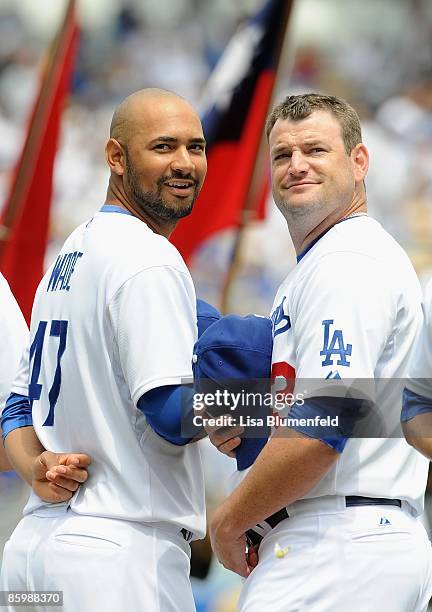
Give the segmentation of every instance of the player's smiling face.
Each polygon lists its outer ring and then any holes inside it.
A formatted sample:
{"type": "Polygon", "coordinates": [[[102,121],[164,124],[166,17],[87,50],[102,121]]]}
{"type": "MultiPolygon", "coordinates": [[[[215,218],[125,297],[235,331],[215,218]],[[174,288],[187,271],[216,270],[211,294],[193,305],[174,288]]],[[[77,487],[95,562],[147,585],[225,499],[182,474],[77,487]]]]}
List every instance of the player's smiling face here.
{"type": "Polygon", "coordinates": [[[147,107],[142,122],[137,122],[137,131],[130,139],[125,150],[125,164],[124,185],[127,196],[144,212],[161,219],[178,219],[188,215],[191,211],[203,183],[207,168],[205,149],[205,142],[199,118],[190,106],[182,99],[163,99],[149,110],[147,107]]]}
{"type": "Polygon", "coordinates": [[[298,121],[278,119],[270,133],[269,140],[271,159],[273,195],[275,201],[284,216],[292,218],[299,217],[321,210],[323,217],[336,211],[346,209],[354,198],[356,186],[363,181],[365,171],[359,171],[356,162],[356,149],[365,145],[357,145],[349,155],[346,151],[340,123],[329,111],[315,111],[306,118],[298,121]]]}

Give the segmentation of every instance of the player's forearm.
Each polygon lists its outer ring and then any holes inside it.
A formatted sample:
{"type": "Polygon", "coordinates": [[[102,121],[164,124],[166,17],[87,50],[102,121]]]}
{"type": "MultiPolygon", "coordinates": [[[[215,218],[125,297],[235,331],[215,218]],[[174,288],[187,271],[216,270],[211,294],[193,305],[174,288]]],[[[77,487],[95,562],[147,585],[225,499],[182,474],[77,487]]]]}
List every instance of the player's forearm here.
{"type": "Polygon", "coordinates": [[[432,460],[432,438],[407,438],[408,443],[419,452],[424,455],[427,459],[432,460]]]}
{"type": "Polygon", "coordinates": [[[284,507],[303,497],[316,485],[329,470],[340,455],[335,450],[318,440],[302,437],[295,433],[287,437],[286,429],[283,437],[273,437],[263,449],[246,477],[225,502],[227,520],[231,523],[230,528],[239,533],[245,531],[284,507]]]}
{"type": "Polygon", "coordinates": [[[402,427],[407,441],[411,446],[431,460],[432,460],[432,413],[428,413],[424,414],[421,414],[410,420],[402,423],[402,427]]]}
{"type": "MultiPolygon", "coordinates": [[[[8,459],[5,451],[2,444],[0,444],[0,472],[8,471],[12,470],[12,467],[8,459]]],[[[0,428],[0,436],[1,434],[1,426],[0,428]]]]}
{"type": "Polygon", "coordinates": [[[45,450],[37,437],[35,432],[32,426],[16,428],[8,434],[5,441],[5,450],[13,469],[31,486],[32,481],[32,469],[35,459],[45,450]]]}

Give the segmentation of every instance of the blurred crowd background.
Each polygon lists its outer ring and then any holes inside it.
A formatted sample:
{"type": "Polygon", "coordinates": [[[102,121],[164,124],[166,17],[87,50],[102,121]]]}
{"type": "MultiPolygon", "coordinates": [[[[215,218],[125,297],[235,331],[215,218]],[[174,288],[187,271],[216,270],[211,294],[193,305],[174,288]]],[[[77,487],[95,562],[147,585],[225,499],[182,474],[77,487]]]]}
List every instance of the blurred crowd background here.
{"type": "MultiPolygon", "coordinates": [[[[281,79],[277,99],[288,93],[316,91],[345,97],[358,111],[363,122],[364,140],[371,153],[371,167],[366,182],[370,213],[381,222],[407,250],[423,284],[432,274],[432,4],[429,0],[296,0],[290,24],[290,54],[281,79]]],[[[71,95],[63,119],[61,142],[56,162],[50,243],[46,258],[49,265],[66,234],[103,204],[108,176],[103,153],[113,109],[119,101],[135,89],[157,85],[181,93],[200,110],[202,88],[238,25],[262,4],[260,0],[83,0],[79,4],[82,33],[71,95]]],[[[36,92],[41,62],[65,9],[65,0],[0,0],[0,208],[6,194],[10,174],[22,144],[27,116],[36,92]]],[[[241,266],[232,289],[231,309],[240,313],[254,312],[267,315],[277,287],[294,262],[294,253],[284,221],[269,200],[266,220],[248,228],[241,257],[241,266]]],[[[233,238],[231,230],[203,245],[191,265],[198,295],[218,305],[233,238]]],[[[195,580],[198,609],[215,612],[234,609],[238,581],[213,563],[208,578],[195,580]]],[[[223,478],[233,466],[204,446],[208,475],[209,510],[223,495],[223,478]]],[[[7,532],[23,494],[13,478],[7,475],[0,489],[1,531],[7,532]]]]}

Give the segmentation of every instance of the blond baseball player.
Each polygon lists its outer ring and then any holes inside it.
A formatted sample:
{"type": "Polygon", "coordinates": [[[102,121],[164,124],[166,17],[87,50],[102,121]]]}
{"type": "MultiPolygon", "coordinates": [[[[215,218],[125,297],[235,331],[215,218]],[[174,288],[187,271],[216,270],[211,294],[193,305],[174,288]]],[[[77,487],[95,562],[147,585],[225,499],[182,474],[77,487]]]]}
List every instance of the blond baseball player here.
{"type": "MultiPolygon", "coordinates": [[[[216,512],[210,529],[214,550],[223,564],[246,578],[238,607],[244,612],[300,610],[319,612],[365,611],[388,612],[425,611],[432,591],[432,548],[419,518],[422,512],[428,462],[405,443],[399,425],[403,379],[407,374],[409,354],[421,322],[421,295],[418,281],[406,254],[375,220],[368,218],[364,182],[368,167],[368,152],[362,141],[358,115],[343,99],[310,94],[288,96],[270,115],[267,125],[270,148],[274,200],[286,219],[297,253],[297,264],[279,288],[271,314],[273,322],[272,376],[287,379],[287,388],[306,392],[302,401],[295,401],[287,415],[297,420],[290,426],[281,426],[248,469],[237,472],[234,491],[216,512]],[[366,405],[377,407],[379,427],[357,437],[355,433],[366,405]],[[253,555],[245,558],[246,531],[253,555]]],[[[226,441],[213,437],[223,451],[226,441]]]]}

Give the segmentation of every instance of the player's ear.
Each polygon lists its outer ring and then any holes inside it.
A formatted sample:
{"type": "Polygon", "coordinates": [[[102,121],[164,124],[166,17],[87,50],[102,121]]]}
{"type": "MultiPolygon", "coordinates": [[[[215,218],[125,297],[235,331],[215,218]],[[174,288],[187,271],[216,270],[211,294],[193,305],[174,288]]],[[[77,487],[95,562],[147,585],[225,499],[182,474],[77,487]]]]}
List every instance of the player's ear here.
{"type": "Polygon", "coordinates": [[[120,176],[124,175],[125,159],[125,153],[123,148],[121,144],[114,138],[110,138],[106,144],[105,149],[105,157],[108,164],[112,172],[120,176]]]}
{"type": "Polygon", "coordinates": [[[363,143],[360,143],[355,146],[351,152],[351,159],[353,163],[354,173],[355,178],[356,182],[362,182],[366,175],[368,169],[369,163],[369,155],[368,151],[366,147],[363,143]]]}

